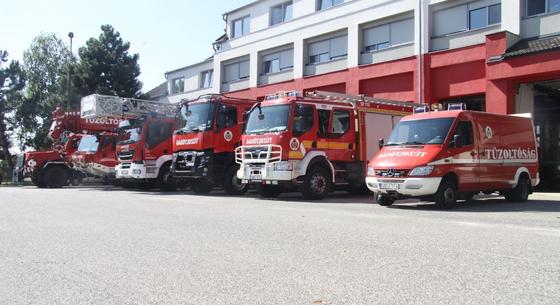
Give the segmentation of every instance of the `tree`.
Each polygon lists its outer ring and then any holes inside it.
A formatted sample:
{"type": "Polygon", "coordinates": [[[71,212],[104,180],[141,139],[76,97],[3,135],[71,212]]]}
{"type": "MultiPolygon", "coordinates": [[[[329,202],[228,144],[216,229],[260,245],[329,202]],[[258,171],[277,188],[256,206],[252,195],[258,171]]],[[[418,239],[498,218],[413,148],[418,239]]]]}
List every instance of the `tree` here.
{"type": "Polygon", "coordinates": [[[50,146],[50,141],[47,136],[49,127],[52,121],[51,114],[56,106],[69,107],[73,110],[78,109],[78,99],[75,95],[70,103],[71,93],[68,92],[67,84],[66,72],[70,68],[70,51],[63,41],[54,34],[41,34],[34,39],[30,46],[24,53],[23,61],[27,79],[25,99],[25,106],[17,110],[16,117],[21,123],[17,138],[22,150],[30,145],[36,149],[44,149],[50,146]]]}
{"type": "Polygon", "coordinates": [[[10,149],[12,145],[11,137],[18,123],[14,116],[17,109],[22,108],[23,101],[22,92],[25,85],[25,75],[18,61],[12,61],[7,67],[3,67],[8,60],[8,52],[4,50],[0,50],[0,144],[2,151],[3,163],[7,164],[8,169],[11,174],[14,166],[10,149]]]}
{"type": "Polygon", "coordinates": [[[91,38],[86,42],[86,46],[80,48],[78,53],[80,61],[75,68],[74,79],[73,83],[79,94],[83,96],[95,93],[125,97],[137,97],[141,96],[142,83],[137,79],[140,74],[140,68],[138,64],[139,54],[130,55],[128,51],[130,47],[130,42],[123,42],[119,32],[116,32],[111,25],[103,25],[101,28],[102,32],[98,39],[91,38]]]}

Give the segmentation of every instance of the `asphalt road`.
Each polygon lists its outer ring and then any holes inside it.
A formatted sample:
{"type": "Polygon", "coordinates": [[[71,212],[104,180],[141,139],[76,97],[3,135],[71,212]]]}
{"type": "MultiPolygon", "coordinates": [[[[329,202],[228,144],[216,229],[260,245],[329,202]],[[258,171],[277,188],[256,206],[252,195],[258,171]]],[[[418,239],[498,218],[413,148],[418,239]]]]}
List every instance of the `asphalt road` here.
{"type": "Polygon", "coordinates": [[[304,202],[296,194],[273,200],[263,200],[254,195],[242,197],[227,197],[218,193],[207,196],[198,196],[183,192],[168,194],[129,191],[116,188],[73,188],[54,190],[29,187],[1,187],[0,192],[0,304],[344,304],[560,304],[560,194],[534,194],[529,202],[521,204],[507,203],[500,199],[482,200],[447,211],[436,210],[431,204],[414,202],[400,203],[390,208],[367,203],[373,200],[366,196],[351,197],[342,192],[320,202],[304,202]]]}

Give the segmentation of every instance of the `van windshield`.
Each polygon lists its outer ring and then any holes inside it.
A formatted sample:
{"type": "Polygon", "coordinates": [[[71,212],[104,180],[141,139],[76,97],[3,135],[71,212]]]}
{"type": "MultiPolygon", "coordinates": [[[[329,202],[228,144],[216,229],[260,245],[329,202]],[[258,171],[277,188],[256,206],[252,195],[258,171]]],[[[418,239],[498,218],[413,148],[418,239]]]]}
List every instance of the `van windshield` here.
{"type": "Polygon", "coordinates": [[[429,119],[406,121],[399,122],[391,134],[387,142],[386,146],[411,145],[439,145],[443,143],[453,122],[454,118],[439,118],[435,119],[429,119]]]}

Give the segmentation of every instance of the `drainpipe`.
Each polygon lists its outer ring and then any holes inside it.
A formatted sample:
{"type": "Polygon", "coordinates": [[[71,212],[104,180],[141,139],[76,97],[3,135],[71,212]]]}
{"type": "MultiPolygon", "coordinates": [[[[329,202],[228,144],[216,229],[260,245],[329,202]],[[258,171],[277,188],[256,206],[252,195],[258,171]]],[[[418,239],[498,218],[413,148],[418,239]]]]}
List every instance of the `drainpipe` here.
{"type": "Polygon", "coordinates": [[[423,102],[422,96],[423,82],[423,26],[422,28],[423,20],[423,11],[422,13],[423,5],[423,0],[419,0],[419,12],[418,17],[419,15],[418,22],[419,31],[418,50],[418,82],[417,80],[418,86],[418,104],[423,102]]]}

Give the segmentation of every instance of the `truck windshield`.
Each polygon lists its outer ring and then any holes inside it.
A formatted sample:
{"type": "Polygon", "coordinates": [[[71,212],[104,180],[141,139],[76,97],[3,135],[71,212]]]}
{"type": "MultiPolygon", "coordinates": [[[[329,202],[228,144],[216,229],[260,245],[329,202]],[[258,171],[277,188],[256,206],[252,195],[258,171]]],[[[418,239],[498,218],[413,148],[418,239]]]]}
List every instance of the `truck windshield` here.
{"type": "Polygon", "coordinates": [[[261,107],[254,107],[250,113],[247,122],[245,134],[256,134],[270,132],[277,132],[284,131],[287,129],[290,111],[290,105],[286,104],[284,105],[276,105],[261,107]]]}
{"type": "Polygon", "coordinates": [[[118,140],[118,144],[129,144],[134,143],[140,140],[141,132],[141,127],[135,127],[137,128],[133,128],[121,129],[119,131],[118,140]]]}
{"type": "Polygon", "coordinates": [[[97,151],[97,148],[99,144],[99,142],[96,136],[94,135],[87,135],[89,136],[84,136],[79,143],[78,149],[77,150],[81,152],[93,152],[97,151]]]}
{"type": "Polygon", "coordinates": [[[194,133],[207,130],[212,128],[213,124],[215,111],[216,107],[216,103],[198,103],[194,104],[185,104],[181,106],[180,113],[179,122],[178,126],[183,127],[178,131],[181,133],[194,133]]]}
{"type": "Polygon", "coordinates": [[[411,145],[438,145],[443,143],[451,125],[453,122],[454,118],[439,118],[435,119],[427,119],[407,121],[403,121],[399,122],[392,132],[387,142],[386,146],[411,145]]]}

